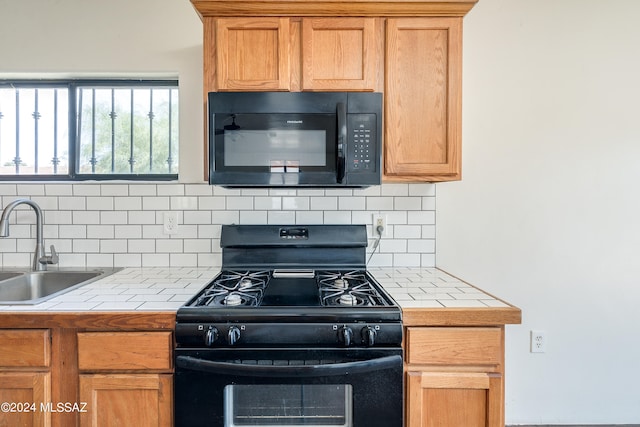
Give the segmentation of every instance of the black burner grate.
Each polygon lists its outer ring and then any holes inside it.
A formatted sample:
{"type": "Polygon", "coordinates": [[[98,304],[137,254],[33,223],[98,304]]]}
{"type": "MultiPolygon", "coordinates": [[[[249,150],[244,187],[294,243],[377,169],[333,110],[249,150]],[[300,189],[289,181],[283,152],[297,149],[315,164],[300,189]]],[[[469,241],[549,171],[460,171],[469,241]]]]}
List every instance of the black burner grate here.
{"type": "Polygon", "coordinates": [[[384,299],[376,289],[364,272],[359,270],[345,272],[335,271],[321,271],[317,273],[317,278],[322,306],[382,306],[387,305],[384,299]]]}
{"type": "Polygon", "coordinates": [[[223,271],[210,286],[194,301],[193,306],[212,306],[222,307],[245,306],[259,306],[264,294],[264,291],[270,279],[271,275],[269,270],[261,271],[246,271],[242,272],[230,271],[223,271]]]}

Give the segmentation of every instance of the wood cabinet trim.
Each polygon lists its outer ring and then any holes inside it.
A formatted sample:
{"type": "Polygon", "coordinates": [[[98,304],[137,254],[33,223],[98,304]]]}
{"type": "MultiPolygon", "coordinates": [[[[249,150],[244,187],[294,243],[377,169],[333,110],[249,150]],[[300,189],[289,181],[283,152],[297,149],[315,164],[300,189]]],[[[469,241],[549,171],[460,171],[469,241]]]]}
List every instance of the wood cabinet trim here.
{"type": "Polygon", "coordinates": [[[4,328],[27,329],[41,328],[43,324],[50,328],[71,328],[101,330],[156,330],[160,329],[171,330],[175,327],[175,312],[161,311],[157,312],[153,311],[91,312],[64,313],[56,312],[10,312],[0,312],[0,327],[4,328]]]}
{"type": "Polygon", "coordinates": [[[227,0],[190,0],[201,18],[215,16],[346,16],[465,16],[479,0],[354,0],[347,2],[339,0],[308,1],[302,0],[251,0],[247,1],[227,0]]]}
{"type": "Polygon", "coordinates": [[[423,308],[402,308],[403,320],[404,327],[417,326],[499,326],[507,324],[521,324],[521,309],[511,306],[509,307],[487,308],[439,308],[435,309],[423,308]]]}
{"type": "Polygon", "coordinates": [[[469,373],[453,372],[421,372],[421,386],[431,388],[459,388],[482,389],[488,389],[490,385],[490,379],[489,374],[476,372],[469,373]]]}

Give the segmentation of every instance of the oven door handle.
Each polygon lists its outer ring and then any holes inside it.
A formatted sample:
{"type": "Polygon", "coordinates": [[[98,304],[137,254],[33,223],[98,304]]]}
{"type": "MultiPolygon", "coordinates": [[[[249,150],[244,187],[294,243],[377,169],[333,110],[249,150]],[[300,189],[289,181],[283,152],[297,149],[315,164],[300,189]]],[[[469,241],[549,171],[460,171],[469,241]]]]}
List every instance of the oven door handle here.
{"type": "Polygon", "coordinates": [[[269,377],[316,377],[339,376],[359,374],[402,366],[402,357],[398,355],[392,355],[369,360],[329,364],[291,366],[287,365],[262,365],[212,361],[186,356],[176,356],[176,366],[185,369],[210,373],[240,376],[269,377]]]}

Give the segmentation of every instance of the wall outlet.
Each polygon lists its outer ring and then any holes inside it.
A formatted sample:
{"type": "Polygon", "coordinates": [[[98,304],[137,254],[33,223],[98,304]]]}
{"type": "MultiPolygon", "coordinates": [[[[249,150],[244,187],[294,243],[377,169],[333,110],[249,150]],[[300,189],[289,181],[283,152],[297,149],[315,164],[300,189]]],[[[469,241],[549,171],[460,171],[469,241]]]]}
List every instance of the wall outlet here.
{"type": "Polygon", "coordinates": [[[547,337],[545,331],[535,330],[530,330],[530,349],[531,353],[545,353],[547,345],[547,337]]]}
{"type": "Polygon", "coordinates": [[[387,220],[386,215],[380,214],[373,214],[373,223],[372,234],[374,237],[378,237],[377,227],[381,226],[383,229],[381,235],[386,237],[387,233],[387,220]]]}
{"type": "Polygon", "coordinates": [[[178,212],[164,212],[163,221],[163,230],[164,234],[169,235],[177,234],[178,230],[178,212]]]}

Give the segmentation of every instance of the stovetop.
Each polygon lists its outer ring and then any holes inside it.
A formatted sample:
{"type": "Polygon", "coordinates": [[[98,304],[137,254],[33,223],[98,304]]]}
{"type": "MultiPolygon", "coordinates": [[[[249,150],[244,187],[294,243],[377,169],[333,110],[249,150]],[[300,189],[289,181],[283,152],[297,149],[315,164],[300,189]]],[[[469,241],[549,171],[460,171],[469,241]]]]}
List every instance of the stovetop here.
{"type": "Polygon", "coordinates": [[[366,270],[223,270],[209,284],[178,310],[177,321],[219,322],[224,321],[265,322],[320,321],[401,321],[401,310],[393,300],[366,270]]]}
{"type": "Polygon", "coordinates": [[[274,270],[242,271],[228,270],[222,272],[206,287],[188,303],[185,307],[207,307],[233,310],[237,307],[316,307],[320,306],[331,307],[355,307],[390,306],[395,304],[383,292],[380,287],[366,271],[358,270],[339,271],[323,270],[319,271],[309,270],[274,270]]]}

